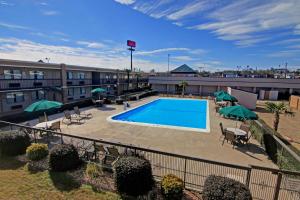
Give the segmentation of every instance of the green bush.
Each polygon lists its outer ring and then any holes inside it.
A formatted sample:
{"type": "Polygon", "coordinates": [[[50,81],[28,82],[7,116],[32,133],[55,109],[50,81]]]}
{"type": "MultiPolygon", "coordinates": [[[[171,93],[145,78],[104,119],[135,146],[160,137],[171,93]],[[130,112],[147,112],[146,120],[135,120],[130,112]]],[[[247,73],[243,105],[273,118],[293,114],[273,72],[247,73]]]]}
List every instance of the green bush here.
{"type": "Polygon", "coordinates": [[[161,182],[161,187],[162,193],[166,200],[178,200],[182,199],[183,193],[184,185],[182,180],[176,176],[172,174],[167,174],[169,175],[164,176],[161,182]]]}
{"type": "Polygon", "coordinates": [[[48,155],[48,148],[47,144],[42,144],[35,143],[31,144],[28,148],[27,146],[26,153],[26,154],[29,160],[35,161],[40,160],[44,158],[48,155]]]}
{"type": "Polygon", "coordinates": [[[277,151],[278,149],[277,142],[271,134],[264,134],[263,136],[263,140],[266,151],[266,152],[272,160],[273,160],[276,164],[278,160],[277,159],[277,151]]]}
{"type": "Polygon", "coordinates": [[[229,178],[219,176],[211,175],[205,180],[202,196],[203,200],[214,200],[218,199],[227,200],[252,200],[252,197],[250,192],[248,188],[243,184],[239,182],[229,178]]]}
{"type": "Polygon", "coordinates": [[[114,168],[114,176],[116,187],[119,193],[134,196],[144,195],[151,190],[154,182],[153,179],[151,165],[149,161],[141,158],[130,156],[127,157],[122,157],[115,163],[114,168]]]}
{"type": "Polygon", "coordinates": [[[8,131],[4,132],[0,132],[0,157],[1,155],[8,156],[13,156],[20,155],[25,153],[27,147],[31,144],[30,139],[30,138],[26,133],[19,131],[8,131]]]}
{"type": "Polygon", "coordinates": [[[88,163],[86,167],[86,171],[85,172],[87,177],[91,179],[100,177],[103,174],[102,169],[100,166],[95,163],[88,163]]]}
{"type": "Polygon", "coordinates": [[[75,147],[73,145],[65,144],[60,144],[62,145],[57,145],[52,148],[50,152],[49,161],[49,165],[52,171],[65,171],[77,168],[79,166],[80,162],[79,156],[77,151],[75,147]]]}

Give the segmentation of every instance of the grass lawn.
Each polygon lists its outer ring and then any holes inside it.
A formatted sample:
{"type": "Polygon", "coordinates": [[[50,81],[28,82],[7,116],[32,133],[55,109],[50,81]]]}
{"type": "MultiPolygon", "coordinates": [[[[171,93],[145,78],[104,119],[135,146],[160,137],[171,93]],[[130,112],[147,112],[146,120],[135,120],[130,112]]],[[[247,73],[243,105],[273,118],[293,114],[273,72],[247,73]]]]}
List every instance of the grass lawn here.
{"type": "Polygon", "coordinates": [[[112,200],[116,200],[121,198],[117,194],[106,192],[97,192],[93,191],[92,187],[87,185],[81,185],[72,181],[66,174],[62,173],[50,173],[47,171],[39,172],[35,173],[31,173],[24,169],[24,163],[20,162],[13,158],[0,158],[0,199],[11,200],[18,200],[20,199],[24,200],[40,199],[64,199],[85,200],[89,199],[112,200]]]}

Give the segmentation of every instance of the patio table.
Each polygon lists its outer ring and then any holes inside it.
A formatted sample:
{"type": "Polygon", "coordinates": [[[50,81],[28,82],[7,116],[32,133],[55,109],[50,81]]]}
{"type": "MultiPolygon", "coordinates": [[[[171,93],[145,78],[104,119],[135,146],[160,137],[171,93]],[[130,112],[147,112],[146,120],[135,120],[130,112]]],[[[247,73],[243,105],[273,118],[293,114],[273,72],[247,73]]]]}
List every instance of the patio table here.
{"type": "Polygon", "coordinates": [[[216,104],[222,107],[226,106],[227,104],[227,102],[225,101],[218,101],[220,102],[216,102],[216,104]]]}
{"type": "Polygon", "coordinates": [[[53,121],[42,122],[35,125],[34,128],[38,128],[47,129],[52,126],[53,123],[57,121],[58,120],[51,120],[53,121]]]}
{"type": "Polygon", "coordinates": [[[246,133],[245,131],[238,128],[227,128],[225,129],[232,132],[237,136],[246,136],[247,135],[247,131],[246,133]]]}

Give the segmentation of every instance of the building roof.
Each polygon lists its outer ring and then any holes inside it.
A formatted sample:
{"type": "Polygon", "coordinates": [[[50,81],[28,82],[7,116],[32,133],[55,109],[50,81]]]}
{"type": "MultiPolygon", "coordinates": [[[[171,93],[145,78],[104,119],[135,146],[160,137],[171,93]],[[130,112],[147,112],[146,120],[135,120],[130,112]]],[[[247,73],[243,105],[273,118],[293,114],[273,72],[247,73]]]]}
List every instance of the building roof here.
{"type": "Polygon", "coordinates": [[[179,73],[192,74],[196,74],[197,72],[187,65],[185,64],[182,65],[171,71],[171,73],[179,73]]]}

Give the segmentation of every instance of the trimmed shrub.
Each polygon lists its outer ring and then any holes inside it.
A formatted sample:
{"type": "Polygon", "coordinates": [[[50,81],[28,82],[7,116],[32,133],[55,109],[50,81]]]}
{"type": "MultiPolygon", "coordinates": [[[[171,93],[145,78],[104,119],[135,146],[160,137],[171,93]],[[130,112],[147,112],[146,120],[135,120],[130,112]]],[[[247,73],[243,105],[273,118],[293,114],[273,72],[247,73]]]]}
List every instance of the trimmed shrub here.
{"type": "Polygon", "coordinates": [[[86,171],[85,172],[87,177],[91,179],[100,177],[103,174],[102,169],[100,166],[95,163],[88,163],[86,167],[86,171]]]}
{"type": "Polygon", "coordinates": [[[145,159],[140,158],[131,156],[122,157],[115,163],[114,168],[114,176],[116,187],[119,193],[129,195],[134,197],[145,194],[151,190],[154,182],[153,179],[151,165],[149,161],[145,159]]]}
{"type": "Polygon", "coordinates": [[[27,147],[31,144],[30,139],[30,138],[26,133],[19,131],[7,131],[3,132],[0,132],[0,157],[1,155],[8,156],[13,156],[20,155],[25,153],[27,147]]]}
{"type": "Polygon", "coordinates": [[[235,180],[228,178],[219,176],[211,175],[205,180],[202,196],[203,200],[213,200],[217,199],[228,200],[252,200],[252,197],[250,192],[248,188],[243,184],[235,180]]]}
{"type": "Polygon", "coordinates": [[[42,144],[35,143],[31,144],[28,148],[27,146],[26,152],[26,156],[27,156],[29,160],[35,161],[40,160],[44,158],[48,155],[48,148],[47,144],[42,144]]]}
{"type": "Polygon", "coordinates": [[[278,159],[277,161],[277,149],[278,149],[276,140],[274,138],[271,134],[264,134],[263,137],[264,144],[266,151],[266,152],[275,163],[277,163],[278,159]]]}
{"type": "Polygon", "coordinates": [[[78,153],[76,149],[73,145],[67,144],[60,144],[62,145],[57,145],[52,148],[50,152],[49,163],[49,165],[52,171],[65,171],[77,168],[80,163],[80,161],[78,153]]]}
{"type": "Polygon", "coordinates": [[[182,199],[183,193],[184,185],[182,180],[176,176],[172,174],[167,174],[169,175],[164,176],[161,182],[161,189],[162,193],[166,200],[178,200],[182,199]]]}

